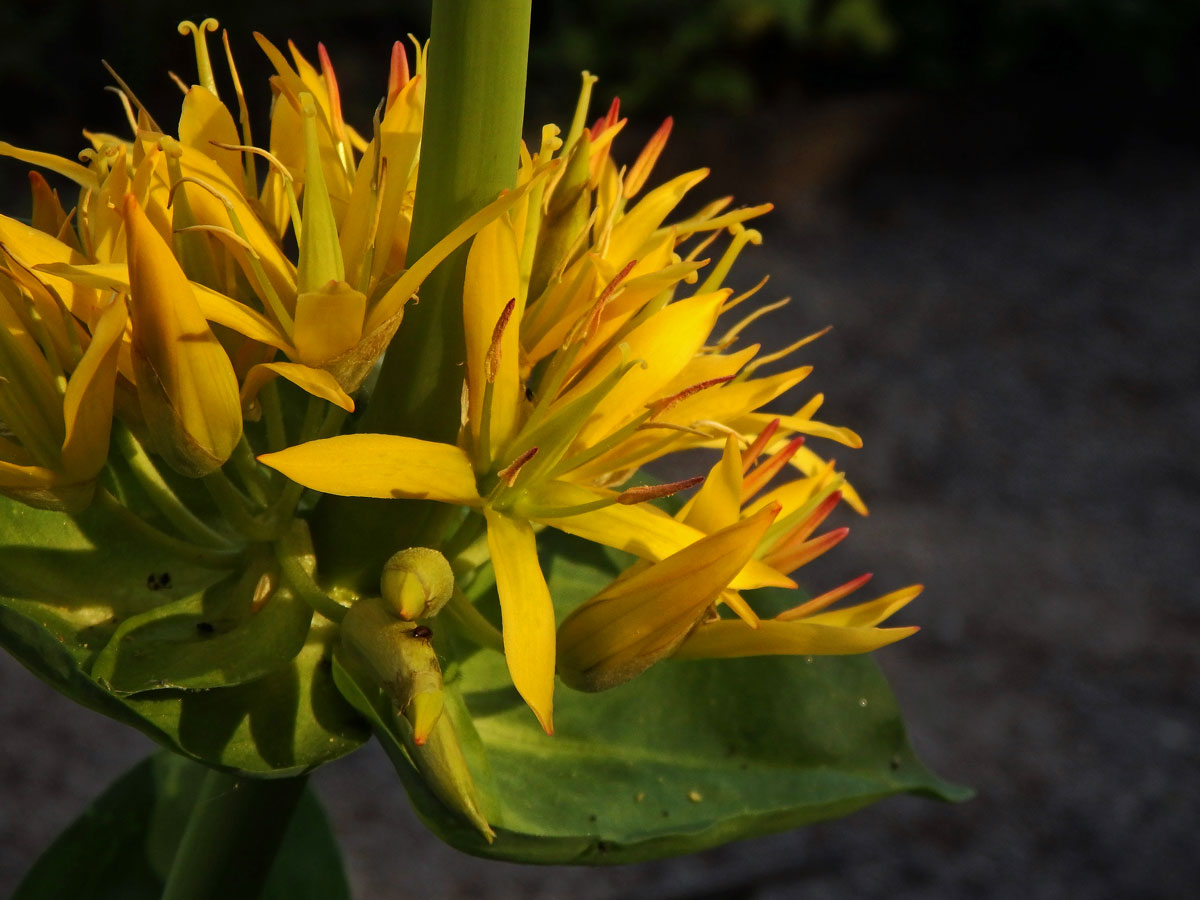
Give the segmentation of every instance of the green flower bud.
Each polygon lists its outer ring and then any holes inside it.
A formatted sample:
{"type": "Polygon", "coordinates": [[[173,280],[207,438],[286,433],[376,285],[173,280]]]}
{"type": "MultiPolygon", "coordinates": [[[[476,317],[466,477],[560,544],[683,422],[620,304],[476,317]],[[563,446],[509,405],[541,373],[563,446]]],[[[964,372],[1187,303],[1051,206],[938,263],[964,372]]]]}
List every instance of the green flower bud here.
{"type": "Polygon", "coordinates": [[[432,617],[438,613],[450,599],[454,586],[454,576],[448,561],[438,551],[421,547],[414,547],[397,552],[385,563],[381,578],[381,593],[383,598],[402,619],[409,620],[432,617]]]}
{"type": "Polygon", "coordinates": [[[430,640],[432,633],[429,627],[398,620],[387,605],[376,597],[360,601],[348,610],[341,624],[342,651],[347,655],[339,660],[380,686],[391,701],[411,726],[411,745],[406,741],[409,755],[434,793],[449,807],[467,819],[490,843],[496,837],[481,809],[479,794],[449,715],[443,714],[444,694],[441,670],[430,640]]]}
{"type": "Polygon", "coordinates": [[[381,600],[371,598],[360,601],[348,610],[341,624],[342,641],[366,666],[372,676],[412,725],[414,742],[418,745],[424,744],[441,714],[443,706],[443,686],[441,669],[430,640],[433,632],[427,627],[399,620],[381,600]]]}

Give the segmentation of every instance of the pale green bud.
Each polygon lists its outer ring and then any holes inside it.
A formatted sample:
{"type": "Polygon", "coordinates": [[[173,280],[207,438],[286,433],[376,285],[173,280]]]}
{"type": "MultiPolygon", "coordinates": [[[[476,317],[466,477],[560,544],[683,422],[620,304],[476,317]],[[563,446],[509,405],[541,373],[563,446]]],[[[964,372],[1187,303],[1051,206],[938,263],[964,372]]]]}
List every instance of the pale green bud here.
{"type": "Polygon", "coordinates": [[[383,598],[402,619],[411,620],[431,617],[437,614],[449,600],[454,588],[454,575],[448,562],[442,554],[429,548],[414,547],[397,552],[385,563],[381,577],[381,593],[383,598]]]}

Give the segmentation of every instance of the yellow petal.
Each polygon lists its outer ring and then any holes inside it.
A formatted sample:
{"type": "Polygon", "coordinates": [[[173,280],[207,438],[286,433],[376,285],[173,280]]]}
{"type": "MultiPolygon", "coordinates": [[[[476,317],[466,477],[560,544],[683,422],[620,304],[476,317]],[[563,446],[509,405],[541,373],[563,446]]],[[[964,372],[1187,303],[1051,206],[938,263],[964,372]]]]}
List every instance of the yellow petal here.
{"type": "Polygon", "coordinates": [[[254,365],[245,377],[241,393],[241,400],[244,411],[252,405],[263,385],[275,376],[283,377],[311,395],[321,398],[340,407],[348,412],[354,412],[354,402],[330,373],[322,369],[296,363],[275,362],[254,365]]]}
{"type": "Polygon", "coordinates": [[[179,125],[179,139],[181,143],[195,148],[217,162],[226,173],[233,184],[240,184],[243,178],[240,153],[215,146],[213,142],[231,145],[236,145],[241,143],[233,118],[226,106],[206,87],[194,86],[185,94],[179,125]]]}
{"type": "MultiPolygon", "coordinates": [[[[189,282],[202,314],[206,320],[229,328],[255,341],[281,350],[290,355],[295,355],[295,350],[278,328],[258,312],[219,292],[195,282],[189,282]]],[[[41,275],[52,275],[78,285],[124,293],[129,291],[128,267],[123,263],[104,263],[85,265],[74,265],[62,263],[50,263],[35,267],[41,275]]]]}
{"type": "Polygon", "coordinates": [[[123,301],[115,300],[102,314],[87,349],[70,377],[63,401],[65,437],[62,449],[62,466],[64,471],[79,479],[95,478],[104,466],[107,458],[113,411],[113,400],[120,342],[125,330],[127,310],[123,301]]]}
{"type": "Polygon", "coordinates": [[[323,493],[374,498],[427,499],[470,506],[481,506],[470,458],[459,448],[451,445],[392,435],[372,434],[348,434],[310,442],[258,457],[259,461],[277,470],[298,483],[323,493]]]}
{"type": "Polygon", "coordinates": [[[0,140],[0,156],[7,156],[35,166],[55,172],[73,181],[82,187],[94,189],[98,187],[98,179],[94,171],[71,160],[48,153],[20,148],[0,140]]]}
{"type": "Polygon", "coordinates": [[[740,513],[742,482],[742,466],[738,438],[729,434],[721,459],[714,465],[702,486],[681,512],[681,521],[704,532],[712,533],[737,521],[740,513]]]}
{"type": "MultiPolygon", "coordinates": [[[[703,532],[676,520],[661,510],[648,504],[627,505],[615,503],[598,510],[571,516],[538,518],[542,522],[564,532],[630,553],[644,559],[661,560],[706,536],[703,532]]],[[[535,498],[538,504],[548,507],[569,507],[594,501],[610,494],[560,481],[538,486],[535,498]]],[[[757,560],[751,559],[729,585],[736,590],[747,590],[766,586],[795,587],[795,582],[757,560]]]]}
{"type": "MultiPolygon", "coordinates": [[[[713,327],[727,292],[718,292],[689,298],[673,303],[633,329],[624,339],[630,358],[646,360],[647,366],[632,368],[610,393],[601,407],[580,432],[579,441],[584,445],[593,443],[643,412],[646,403],[659,396],[664,386],[671,382],[701,348],[713,327]]],[[[584,391],[618,365],[622,356],[620,347],[614,347],[567,393],[568,397],[584,391]]]]}
{"type": "Polygon", "coordinates": [[[510,438],[515,426],[520,392],[519,375],[519,325],[522,314],[516,245],[512,230],[505,217],[500,217],[481,229],[475,237],[468,256],[463,293],[463,315],[467,350],[468,412],[473,437],[478,447],[484,410],[486,375],[489,355],[493,356],[489,418],[491,423],[488,444],[494,450],[503,446],[510,438]],[[491,347],[501,315],[509,301],[514,299],[518,301],[501,333],[496,348],[491,347]]]}
{"type": "Polygon", "coordinates": [[[553,604],[538,561],[535,534],[528,522],[512,518],[485,507],[488,545],[495,573],[501,608],[505,656],[514,685],[530,707],[547,733],[553,734],[552,709],[555,662],[555,633],[553,604]]]}
{"type": "Polygon", "coordinates": [[[128,244],[133,361],[140,405],[157,450],[177,471],[195,478],[217,469],[230,456],[241,435],[242,424],[238,385],[230,360],[203,317],[187,279],[171,251],[131,195],[127,195],[123,208],[128,244]]]}
{"type": "Polygon", "coordinates": [[[833,610],[806,617],[804,621],[817,624],[857,628],[874,626],[885,620],[912,601],[924,588],[920,585],[913,585],[890,593],[872,601],[840,609],[833,610]]]}
{"type": "Polygon", "coordinates": [[[316,290],[302,292],[297,296],[293,339],[298,360],[308,365],[317,366],[345,352],[355,346],[361,338],[366,309],[366,296],[342,281],[332,281],[316,290]]]}
{"type": "Polygon", "coordinates": [[[788,622],[762,620],[758,629],[747,628],[741,621],[721,620],[699,625],[673,655],[679,659],[726,658],[766,655],[850,655],[870,652],[909,636],[919,630],[916,626],[895,628],[840,627],[803,621],[788,622]]]}
{"type": "MultiPolygon", "coordinates": [[[[0,215],[0,240],[23,264],[32,268],[47,263],[58,263],[81,265],[88,263],[87,258],[67,244],[38,230],[6,216],[0,215]]],[[[88,324],[100,300],[94,288],[76,285],[60,277],[48,275],[43,278],[46,285],[56,291],[72,314],[88,324]]]]}
{"type": "Polygon", "coordinates": [[[654,233],[687,192],[708,175],[708,169],[700,169],[680,175],[650,192],[618,221],[613,229],[608,249],[607,257],[619,264],[637,257],[642,246],[654,233]]]}
{"type": "MultiPolygon", "coordinates": [[[[707,536],[664,560],[614,582],[570,614],[559,629],[558,668],[566,683],[583,690],[604,690],[628,681],[674,651],[751,557],[778,510],[770,509],[707,536]]],[[[740,621],[736,627],[749,631],[740,621]]]]}

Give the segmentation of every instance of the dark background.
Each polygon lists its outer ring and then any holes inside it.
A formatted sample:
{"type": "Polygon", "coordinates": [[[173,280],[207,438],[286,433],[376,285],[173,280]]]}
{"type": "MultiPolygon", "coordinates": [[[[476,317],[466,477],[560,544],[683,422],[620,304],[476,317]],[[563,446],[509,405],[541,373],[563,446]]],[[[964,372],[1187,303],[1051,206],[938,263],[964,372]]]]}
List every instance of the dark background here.
{"type": "MultiPolygon", "coordinates": [[[[864,434],[862,451],[833,450],[873,507],[852,538],[813,569],[818,588],[871,569],[882,589],[922,580],[928,589],[905,619],[924,626],[919,636],[878,654],[906,711],[916,749],[944,776],[976,786],[979,798],[956,808],[908,798],[886,802],[847,819],[674,861],[603,870],[549,869],[477,862],[441,845],[416,822],[384,757],[372,746],[314,776],[340,834],[357,897],[547,898],[1018,897],[1185,897],[1200,883],[1200,773],[1197,689],[1200,373],[1196,347],[1200,282],[1199,3],[1116,0],[997,0],[656,2],[535,2],[529,121],[568,123],[581,67],[600,75],[594,113],[617,91],[631,120],[617,150],[627,161],[665,113],[679,126],[659,174],[705,164],[715,173],[695,194],[777,204],[761,225],[767,242],[745,253],[735,275],[743,287],[772,272],[764,298],[795,298],[754,336],[769,348],[830,323],[836,330],[805,351],[818,370],[804,387],[827,394],[823,417],[864,434]]],[[[163,121],[179,101],[165,69],[194,79],[189,40],[175,35],[178,6],[151,2],[7,2],[0,9],[0,139],[72,156],[82,145],[79,128],[125,128],[97,60],[105,56],[163,121]]],[[[150,749],[144,737],[64,701],[6,657],[0,660],[0,888],[4,896],[39,851],[109,780],[150,749]]],[[[248,33],[257,27],[278,44],[292,36],[311,59],[323,39],[336,64],[348,121],[365,124],[383,92],[390,41],[409,31],[425,35],[428,4],[300,0],[279,11],[263,3],[210,3],[188,14],[217,16],[229,29],[251,104],[265,109],[267,68],[248,33]]],[[[1,208],[21,215],[27,207],[23,166],[0,161],[1,208]]]]}

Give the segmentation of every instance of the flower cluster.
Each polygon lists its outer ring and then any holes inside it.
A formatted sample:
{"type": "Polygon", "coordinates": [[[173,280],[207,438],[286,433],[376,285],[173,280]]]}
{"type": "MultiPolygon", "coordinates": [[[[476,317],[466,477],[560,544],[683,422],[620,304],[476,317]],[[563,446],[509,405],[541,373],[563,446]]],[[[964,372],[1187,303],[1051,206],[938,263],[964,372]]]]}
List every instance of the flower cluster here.
{"type": "MultiPolygon", "coordinates": [[[[737,256],[762,236],[747,224],[771,207],[733,207],[726,197],[685,216],[677,209],[708,172],[688,171],[647,190],[672,126],[668,119],[628,167],[620,164],[614,141],[625,125],[617,103],[588,128],[589,75],[569,129],[545,126],[535,153],[522,147],[513,188],[467,219],[417,260],[408,257],[408,240],[420,157],[426,64],[419,45],[413,71],[400,44],[393,53],[386,94],[366,137],[343,120],[335,72],[322,46],[318,65],[256,37],[275,69],[269,141],[258,147],[227,38],[223,42],[237,113],[220,98],[205,37],[214,22],[179,29],[195,38],[198,84],[184,89],[179,127],[169,134],[118,78],[131,135],[91,134],[81,163],[0,143],[0,153],[54,172],[79,185],[79,200],[68,213],[42,177],[34,173],[32,225],[0,215],[0,492],[29,504],[77,514],[99,494],[116,504],[102,483],[111,441],[184,540],[239,546],[280,540],[302,508],[299,485],[325,494],[439,502],[457,510],[453,535],[436,545],[458,574],[491,561],[501,606],[503,648],[514,684],[547,732],[552,731],[555,674],[574,689],[601,690],[627,681],[665,657],[862,653],[900,639],[916,629],[876,627],[920,591],[916,586],[849,608],[826,609],[864,583],[865,576],[767,619],[743,592],[767,586],[795,588],[791,573],[839,543],[846,529],[815,533],[840,501],[866,512],[845,478],[804,443],[807,436],[859,447],[855,433],[816,420],[820,395],[789,415],[762,411],[809,374],[808,365],[765,374],[819,334],[767,355],[737,342],[748,323],[779,304],[741,312],[759,287],[738,295],[724,283],[737,256]],[[391,434],[337,433],[426,275],[471,239],[461,296],[465,351],[461,433],[453,444],[391,434]],[[636,562],[558,625],[538,556],[538,530],[544,526],[627,552],[636,562]],[[630,481],[646,465],[697,447],[720,454],[708,474],[666,485],[630,481]],[[188,510],[168,489],[175,476],[204,480],[220,518],[188,510]],[[309,395],[307,414],[289,416],[276,377],[309,395]],[[673,513],[655,502],[693,486],[699,489],[673,513]]],[[[427,618],[416,582],[400,578],[399,618],[427,618]]],[[[337,619],[341,606],[331,600],[316,610],[337,619]]]]}

